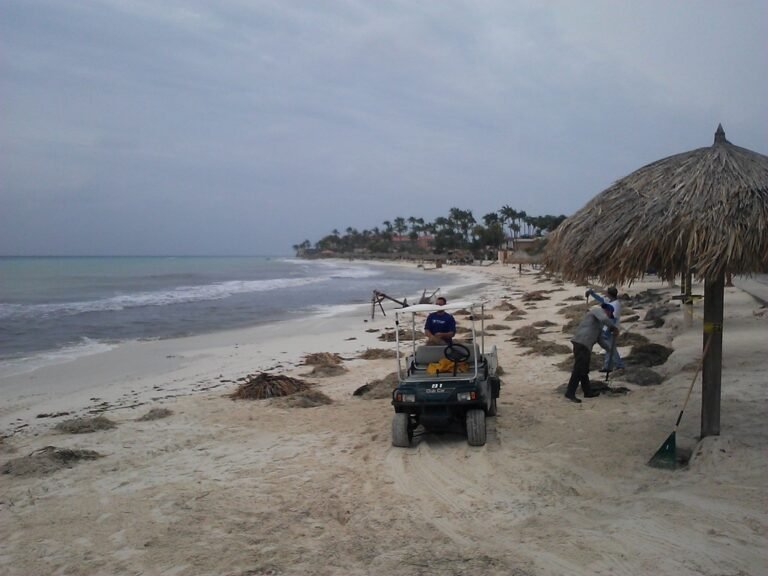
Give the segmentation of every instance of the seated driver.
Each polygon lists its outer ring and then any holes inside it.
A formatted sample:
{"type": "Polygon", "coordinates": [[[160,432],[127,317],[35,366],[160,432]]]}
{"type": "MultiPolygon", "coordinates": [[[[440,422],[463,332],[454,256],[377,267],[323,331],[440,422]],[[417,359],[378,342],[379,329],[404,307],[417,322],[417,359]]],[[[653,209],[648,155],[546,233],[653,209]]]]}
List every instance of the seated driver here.
{"type": "MultiPolygon", "coordinates": [[[[456,323],[454,317],[443,309],[432,313],[428,316],[424,327],[424,331],[426,335],[428,344],[437,345],[448,345],[452,344],[452,339],[455,335],[456,331],[456,323]]],[[[441,296],[436,299],[436,304],[440,306],[445,306],[447,302],[445,298],[441,296]]]]}

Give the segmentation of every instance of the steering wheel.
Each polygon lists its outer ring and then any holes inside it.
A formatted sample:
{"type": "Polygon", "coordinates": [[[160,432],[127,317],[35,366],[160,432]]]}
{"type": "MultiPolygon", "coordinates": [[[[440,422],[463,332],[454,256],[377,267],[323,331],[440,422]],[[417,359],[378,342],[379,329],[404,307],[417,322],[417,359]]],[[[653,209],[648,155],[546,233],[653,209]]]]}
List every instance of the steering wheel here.
{"type": "Polygon", "coordinates": [[[466,346],[457,343],[453,343],[445,347],[444,351],[444,355],[447,359],[452,361],[457,364],[466,361],[470,356],[470,350],[466,346]]]}

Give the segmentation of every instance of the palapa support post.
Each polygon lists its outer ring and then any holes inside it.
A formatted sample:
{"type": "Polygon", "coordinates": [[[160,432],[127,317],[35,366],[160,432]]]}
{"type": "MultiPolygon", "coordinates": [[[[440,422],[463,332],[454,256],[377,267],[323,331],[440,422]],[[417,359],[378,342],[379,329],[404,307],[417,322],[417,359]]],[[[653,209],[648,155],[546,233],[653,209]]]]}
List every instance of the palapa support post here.
{"type": "Polygon", "coordinates": [[[705,278],[704,301],[704,314],[703,345],[706,346],[708,337],[711,337],[708,354],[703,358],[702,386],[701,438],[720,434],[721,383],[722,367],[722,347],[724,296],[724,273],[721,272],[715,279],[705,278]]]}
{"type": "Polygon", "coordinates": [[[693,276],[691,268],[687,268],[685,273],[684,284],[684,303],[688,305],[692,305],[692,276],[693,276]]]}
{"type": "Polygon", "coordinates": [[[693,276],[691,266],[686,266],[683,278],[683,301],[685,313],[686,325],[689,327],[693,325],[693,305],[692,290],[693,276]]]}

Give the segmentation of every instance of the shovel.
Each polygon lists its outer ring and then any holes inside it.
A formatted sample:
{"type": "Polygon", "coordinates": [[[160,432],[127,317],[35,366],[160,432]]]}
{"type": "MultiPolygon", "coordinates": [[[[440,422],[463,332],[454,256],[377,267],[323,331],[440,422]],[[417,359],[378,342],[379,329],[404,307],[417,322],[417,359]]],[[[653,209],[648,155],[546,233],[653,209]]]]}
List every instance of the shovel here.
{"type": "Polygon", "coordinates": [[[678,464],[676,446],[676,432],[692,392],[693,387],[699,373],[703,367],[703,363],[708,351],[711,340],[711,334],[710,334],[705,345],[701,361],[692,379],[683,405],[672,432],[653,456],[648,462],[649,466],[666,469],[676,469],[678,464]]]}

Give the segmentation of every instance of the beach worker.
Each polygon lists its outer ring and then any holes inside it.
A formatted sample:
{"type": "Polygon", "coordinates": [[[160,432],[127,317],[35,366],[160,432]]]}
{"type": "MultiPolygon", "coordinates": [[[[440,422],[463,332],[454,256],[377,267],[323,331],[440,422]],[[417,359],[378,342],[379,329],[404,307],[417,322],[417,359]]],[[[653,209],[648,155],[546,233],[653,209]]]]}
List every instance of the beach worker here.
{"type": "MultiPolygon", "coordinates": [[[[597,342],[599,346],[605,350],[603,366],[600,372],[607,372],[610,370],[624,369],[624,365],[617,348],[613,348],[613,335],[610,330],[604,328],[597,342]],[[610,357],[612,348],[614,356],[610,357]]],[[[614,325],[620,328],[621,303],[618,297],[618,289],[614,286],[610,286],[605,291],[605,299],[591,289],[587,290],[585,297],[592,296],[600,305],[608,303],[613,307],[613,315],[614,325]]]]}
{"type": "MultiPolygon", "coordinates": [[[[429,314],[424,327],[424,331],[427,337],[428,344],[439,345],[450,345],[456,332],[456,323],[454,317],[444,310],[439,310],[429,314]]],[[[436,304],[440,306],[444,306],[448,303],[444,297],[440,296],[436,299],[436,304]]]]}
{"type": "Polygon", "coordinates": [[[580,399],[575,394],[580,384],[585,398],[597,397],[600,393],[592,390],[589,378],[590,360],[592,348],[600,336],[603,327],[607,327],[612,333],[615,338],[619,331],[612,321],[613,308],[608,302],[598,307],[591,308],[586,314],[578,326],[571,341],[573,345],[574,363],[571,375],[566,390],[565,397],[572,402],[581,403],[580,399]]]}

